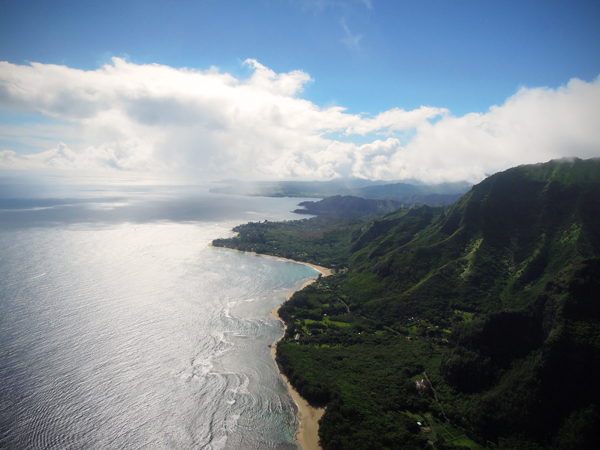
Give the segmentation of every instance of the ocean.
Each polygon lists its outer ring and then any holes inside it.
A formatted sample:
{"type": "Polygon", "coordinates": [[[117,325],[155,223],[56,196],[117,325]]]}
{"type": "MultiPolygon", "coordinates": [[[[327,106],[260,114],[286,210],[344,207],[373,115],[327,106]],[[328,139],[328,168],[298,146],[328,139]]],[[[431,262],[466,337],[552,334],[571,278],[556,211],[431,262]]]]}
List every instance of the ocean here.
{"type": "Polygon", "coordinates": [[[283,334],[283,327],[269,312],[285,300],[285,295],[319,273],[304,265],[208,247],[213,238],[232,236],[231,227],[250,221],[299,219],[290,212],[303,199],[239,197],[207,193],[207,188],[100,188],[89,186],[72,191],[19,198],[0,198],[0,449],[296,449],[297,411],[267,347],[283,334]]]}

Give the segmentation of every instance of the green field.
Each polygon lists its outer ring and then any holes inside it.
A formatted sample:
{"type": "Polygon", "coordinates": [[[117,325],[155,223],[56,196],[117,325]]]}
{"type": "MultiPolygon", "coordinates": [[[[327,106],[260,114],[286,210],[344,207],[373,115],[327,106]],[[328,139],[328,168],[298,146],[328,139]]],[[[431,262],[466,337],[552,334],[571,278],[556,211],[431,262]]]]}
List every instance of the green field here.
{"type": "MultiPolygon", "coordinates": [[[[467,447],[474,450],[484,450],[484,448],[467,437],[465,433],[459,429],[455,428],[448,424],[440,421],[432,417],[432,415],[428,413],[423,416],[405,410],[405,414],[416,422],[420,422],[422,426],[421,430],[427,438],[435,443],[441,439],[448,444],[459,446],[467,447]]],[[[411,379],[418,379],[417,375],[411,379]]]]}

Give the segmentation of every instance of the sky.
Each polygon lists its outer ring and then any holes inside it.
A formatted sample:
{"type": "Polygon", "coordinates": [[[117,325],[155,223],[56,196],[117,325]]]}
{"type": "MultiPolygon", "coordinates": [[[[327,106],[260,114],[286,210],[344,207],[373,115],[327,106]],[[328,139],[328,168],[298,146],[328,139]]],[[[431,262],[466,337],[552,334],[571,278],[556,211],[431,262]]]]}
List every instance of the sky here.
{"type": "Polygon", "coordinates": [[[64,181],[98,177],[109,182],[194,183],[231,178],[250,180],[360,178],[383,180],[417,179],[429,183],[460,181],[478,182],[490,174],[518,165],[565,157],[600,158],[600,2],[595,1],[347,0],[309,0],[79,1],[4,0],[0,5],[0,176],[52,177],[64,181]]]}

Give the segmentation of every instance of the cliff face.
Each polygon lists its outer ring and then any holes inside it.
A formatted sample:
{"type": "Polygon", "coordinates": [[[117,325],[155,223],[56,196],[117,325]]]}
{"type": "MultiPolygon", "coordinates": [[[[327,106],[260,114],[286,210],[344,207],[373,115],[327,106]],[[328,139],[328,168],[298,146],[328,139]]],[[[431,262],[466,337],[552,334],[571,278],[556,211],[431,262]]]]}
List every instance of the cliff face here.
{"type": "Polygon", "coordinates": [[[406,314],[413,314],[418,305],[435,297],[445,309],[462,309],[485,312],[523,307],[539,293],[553,276],[573,262],[600,254],[600,160],[583,161],[577,160],[572,162],[553,161],[545,164],[518,167],[493,176],[476,186],[453,206],[445,210],[425,228],[407,236],[405,230],[414,217],[401,211],[379,219],[358,239],[361,249],[353,255],[355,273],[373,284],[373,292],[363,292],[361,299],[366,310],[392,318],[400,317],[404,308],[406,314]],[[399,296],[395,301],[378,302],[376,292],[394,290],[399,296]]]}

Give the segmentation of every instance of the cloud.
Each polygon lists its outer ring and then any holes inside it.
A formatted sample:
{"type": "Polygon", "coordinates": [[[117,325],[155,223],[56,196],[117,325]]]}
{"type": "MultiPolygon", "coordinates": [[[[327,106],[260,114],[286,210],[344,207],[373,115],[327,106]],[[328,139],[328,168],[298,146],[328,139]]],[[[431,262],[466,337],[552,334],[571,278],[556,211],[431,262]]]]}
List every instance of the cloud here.
{"type": "Polygon", "coordinates": [[[322,16],[327,10],[327,14],[333,12],[333,16],[328,16],[330,19],[336,17],[343,30],[343,37],[337,42],[346,46],[352,52],[357,52],[361,51],[360,44],[366,34],[354,34],[351,32],[347,22],[350,17],[354,18],[353,22],[362,24],[363,26],[368,25],[368,20],[365,21],[369,16],[373,6],[372,0],[289,0],[290,2],[299,6],[304,12],[310,11],[317,15],[322,16]]]}
{"type": "Polygon", "coordinates": [[[289,96],[294,96],[303,91],[303,87],[307,82],[312,81],[309,75],[303,72],[298,70],[285,74],[278,74],[253,59],[249,59],[244,62],[255,70],[247,84],[256,88],[261,91],[270,92],[276,95],[289,96]]]}
{"type": "Polygon", "coordinates": [[[416,128],[419,124],[424,123],[428,120],[449,113],[448,109],[442,108],[425,107],[423,106],[418,109],[409,111],[397,108],[383,112],[371,119],[362,119],[355,125],[350,127],[346,130],[346,134],[359,134],[364,136],[368,133],[386,129],[388,133],[395,131],[402,131],[416,128]]]}
{"type": "Polygon", "coordinates": [[[342,40],[342,41],[350,51],[357,51],[360,49],[359,44],[361,40],[364,36],[363,34],[357,35],[353,35],[347,26],[345,18],[341,18],[340,22],[345,32],[346,36],[342,40]]]}
{"type": "Polygon", "coordinates": [[[59,170],[74,174],[95,170],[113,176],[137,174],[150,177],[160,174],[189,181],[233,177],[251,179],[284,178],[324,179],[343,176],[393,180],[417,177],[427,182],[468,180],[475,183],[489,174],[518,164],[538,162],[565,156],[590,157],[600,156],[600,133],[595,120],[600,116],[600,81],[587,82],[575,79],[560,88],[523,88],[502,105],[492,107],[486,112],[454,117],[448,109],[426,106],[408,111],[396,107],[371,117],[349,113],[342,107],[323,108],[301,97],[304,87],[313,80],[306,72],[276,73],[255,60],[245,61],[252,70],[250,78],[240,79],[214,68],[204,71],[158,65],[137,65],[115,57],[112,63],[93,71],[83,71],[62,66],[33,63],[24,67],[0,61],[0,108],[50,118],[42,124],[0,125],[0,137],[6,142],[0,152],[0,169],[59,170]],[[18,151],[20,145],[42,149],[29,155],[18,151]],[[369,142],[361,145],[354,143],[356,135],[369,142]]]}
{"type": "Polygon", "coordinates": [[[413,155],[416,163],[423,164],[438,173],[450,172],[454,166],[455,178],[461,173],[475,180],[489,174],[518,164],[533,163],[564,157],[575,157],[588,158],[600,156],[600,129],[595,124],[600,112],[600,78],[590,83],[573,78],[566,86],[555,89],[544,88],[522,89],[500,106],[492,106],[486,114],[472,113],[461,117],[445,116],[434,124],[424,122],[416,127],[416,135],[405,147],[406,154],[413,155]]]}

